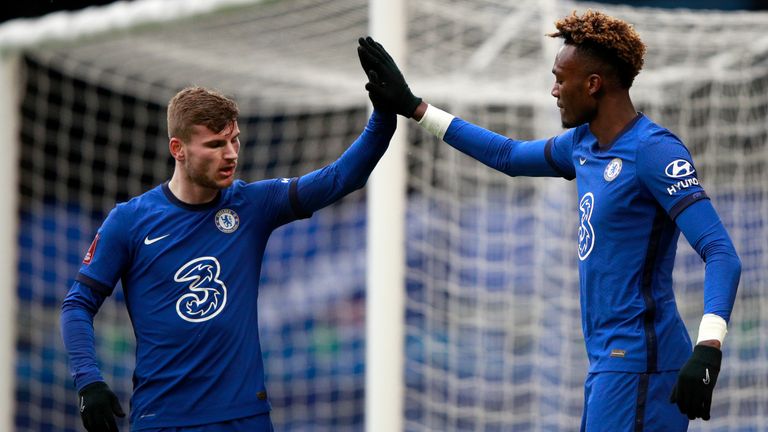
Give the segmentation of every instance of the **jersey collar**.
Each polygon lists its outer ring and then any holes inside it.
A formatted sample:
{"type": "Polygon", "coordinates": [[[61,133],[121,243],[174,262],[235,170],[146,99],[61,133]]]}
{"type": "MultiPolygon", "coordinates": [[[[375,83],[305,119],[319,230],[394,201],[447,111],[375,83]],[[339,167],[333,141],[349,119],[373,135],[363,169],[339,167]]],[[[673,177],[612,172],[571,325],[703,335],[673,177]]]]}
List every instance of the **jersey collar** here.
{"type": "Polygon", "coordinates": [[[618,141],[637,124],[640,119],[644,118],[644,114],[638,112],[634,118],[626,125],[624,127],[609,144],[604,147],[600,146],[596,139],[597,150],[601,152],[607,151],[611,149],[615,144],[618,141]]]}
{"type": "Polygon", "coordinates": [[[196,204],[192,204],[186,203],[178,199],[172,192],[169,187],[169,181],[162,184],[162,190],[165,196],[171,204],[186,210],[195,211],[201,211],[210,209],[217,206],[222,197],[222,193],[221,189],[212,200],[206,203],[196,204]]]}

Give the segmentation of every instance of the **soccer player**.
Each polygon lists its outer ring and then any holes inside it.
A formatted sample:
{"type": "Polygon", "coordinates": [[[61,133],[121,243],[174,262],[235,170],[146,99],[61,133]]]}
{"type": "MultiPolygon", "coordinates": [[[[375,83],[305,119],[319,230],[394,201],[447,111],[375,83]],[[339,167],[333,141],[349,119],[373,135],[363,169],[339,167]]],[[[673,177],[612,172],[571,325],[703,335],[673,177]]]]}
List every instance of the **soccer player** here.
{"type": "Polygon", "coordinates": [[[88,431],[117,431],[115,416],[125,416],[118,399],[101,376],[95,353],[93,318],[120,278],[137,343],[130,422],[132,431],[180,431],[213,432],[236,431],[262,432],[273,431],[259,339],[257,305],[260,270],[267,241],[272,231],[284,224],[306,217],[362,186],[387,147],[396,126],[396,114],[375,108],[362,134],[333,164],[297,178],[280,178],[249,183],[235,179],[240,144],[237,103],[219,93],[200,87],[188,87],[174,96],[168,106],[169,151],[176,164],[170,180],[114,208],[96,234],[62,307],[61,328],[79,398],[82,421],[88,431]]]}
{"type": "Polygon", "coordinates": [[[635,109],[628,92],[643,63],[645,46],[631,25],[594,10],[580,16],[575,13],[556,22],[557,32],[548,35],[564,39],[552,69],[555,81],[551,93],[558,105],[565,132],[549,139],[518,141],[490,132],[428,104],[413,95],[393,60],[380,44],[369,38],[359,40],[358,55],[369,80],[366,87],[372,100],[412,119],[453,147],[510,176],[546,176],[577,180],[579,276],[582,326],[590,365],[584,388],[585,399],[581,431],[687,431],[689,419],[709,419],[712,395],[721,365],[721,347],[734,302],[741,269],[740,261],[725,229],[698,179],[690,153],[675,135],[635,109]],[[705,309],[694,348],[675,304],[672,286],[672,270],[680,231],[706,263],[703,301],[705,309]]]}

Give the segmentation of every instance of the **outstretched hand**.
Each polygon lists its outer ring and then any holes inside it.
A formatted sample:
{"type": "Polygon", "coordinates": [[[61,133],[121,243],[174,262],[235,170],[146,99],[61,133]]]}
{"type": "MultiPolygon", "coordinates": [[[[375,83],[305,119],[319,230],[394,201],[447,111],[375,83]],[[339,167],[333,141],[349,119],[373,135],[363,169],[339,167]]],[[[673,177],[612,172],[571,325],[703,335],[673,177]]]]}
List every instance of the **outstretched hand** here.
{"type": "Polygon", "coordinates": [[[369,97],[375,109],[385,111],[395,112],[408,118],[412,117],[414,112],[423,99],[413,95],[397,65],[381,44],[369,37],[358,39],[359,45],[357,49],[361,65],[369,80],[365,87],[369,93],[369,97]]]}

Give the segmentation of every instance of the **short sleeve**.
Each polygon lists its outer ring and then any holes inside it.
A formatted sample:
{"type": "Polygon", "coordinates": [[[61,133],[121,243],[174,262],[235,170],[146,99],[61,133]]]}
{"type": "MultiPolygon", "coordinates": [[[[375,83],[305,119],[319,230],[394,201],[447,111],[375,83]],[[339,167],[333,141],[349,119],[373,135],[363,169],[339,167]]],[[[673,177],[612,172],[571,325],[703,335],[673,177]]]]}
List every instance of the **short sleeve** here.
{"type": "Polygon", "coordinates": [[[123,221],[121,212],[125,207],[117,206],[109,214],[97,232],[85,255],[76,280],[102,295],[109,296],[128,265],[129,255],[129,246],[128,237],[130,229],[123,221]]]}
{"type": "Polygon", "coordinates": [[[576,132],[576,128],[568,130],[562,134],[549,139],[545,146],[545,157],[547,161],[559,175],[568,180],[572,180],[576,177],[575,170],[573,163],[573,151],[576,132]]]}
{"type": "Polygon", "coordinates": [[[673,220],[685,209],[696,201],[709,198],[708,197],[699,182],[693,160],[686,147],[673,135],[669,134],[662,137],[660,141],[654,144],[639,147],[637,157],[637,172],[640,182],[645,186],[673,220]]]}

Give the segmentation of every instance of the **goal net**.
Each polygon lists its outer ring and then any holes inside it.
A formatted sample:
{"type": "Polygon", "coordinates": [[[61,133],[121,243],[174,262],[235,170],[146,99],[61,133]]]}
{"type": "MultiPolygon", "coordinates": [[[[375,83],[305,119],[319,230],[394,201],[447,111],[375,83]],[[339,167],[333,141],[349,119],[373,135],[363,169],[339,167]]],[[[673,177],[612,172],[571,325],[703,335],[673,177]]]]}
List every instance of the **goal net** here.
{"type": "MultiPolygon", "coordinates": [[[[235,97],[241,108],[242,147],[239,176],[246,180],[301,175],[335,160],[360,132],[367,118],[362,76],[354,50],[356,38],[367,33],[367,6],[363,0],[283,0],[238,7],[161,24],[152,23],[68,41],[27,47],[21,61],[19,220],[15,397],[15,426],[18,431],[80,431],[75,395],[58,324],[60,304],[99,225],[113,205],[169,179],[173,166],[167,151],[165,104],[176,91],[189,83],[210,86],[235,97]]],[[[768,191],[768,40],[763,33],[768,14],[753,13],[645,9],[559,1],[425,0],[408,3],[408,61],[403,65],[412,89],[430,102],[489,129],[521,139],[548,137],[561,131],[549,89],[556,42],[545,37],[554,20],[575,9],[598,8],[633,23],[649,47],[645,66],[631,93],[638,109],[682,138],[693,154],[702,182],[730,232],[743,261],[742,281],[724,349],[724,359],[709,422],[692,422],[690,431],[768,429],[768,322],[762,318],[768,308],[768,191]]],[[[457,152],[411,125],[407,144],[406,309],[398,318],[405,321],[404,424],[407,431],[563,431],[575,429],[582,410],[582,387],[587,365],[580,324],[576,254],[576,188],[566,180],[508,178],[457,152]]],[[[260,330],[274,421],[278,431],[358,431],[363,429],[365,354],[365,341],[366,195],[364,189],[304,220],[279,228],[269,241],[260,288],[260,330]]],[[[134,339],[119,287],[96,317],[97,352],[105,377],[127,409],[134,359],[134,339]]],[[[703,262],[681,238],[674,278],[678,305],[691,333],[695,333],[702,311],[703,262]]]]}

